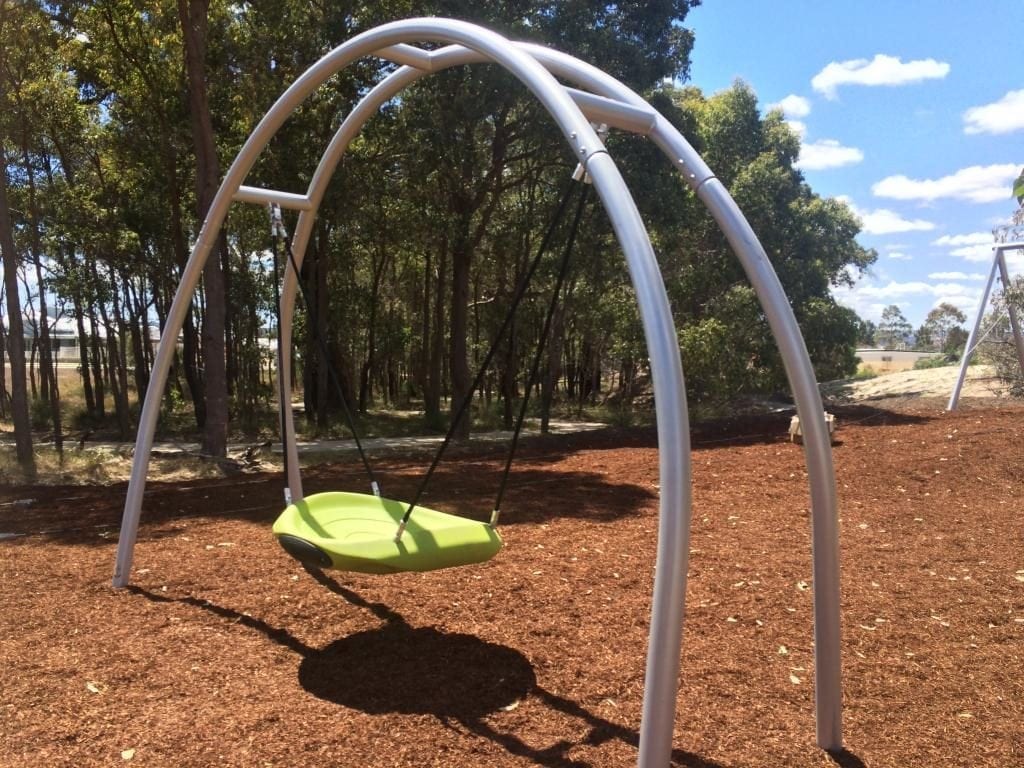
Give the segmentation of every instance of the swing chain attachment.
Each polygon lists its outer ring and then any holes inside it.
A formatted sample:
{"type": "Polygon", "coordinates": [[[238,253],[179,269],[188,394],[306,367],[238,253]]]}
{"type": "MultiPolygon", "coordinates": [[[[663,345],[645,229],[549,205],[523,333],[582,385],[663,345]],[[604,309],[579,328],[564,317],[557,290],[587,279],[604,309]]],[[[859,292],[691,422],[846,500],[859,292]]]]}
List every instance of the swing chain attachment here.
{"type": "Polygon", "coordinates": [[[371,480],[371,489],[374,496],[379,498],[381,497],[381,493],[379,485],[376,480],[371,480]]]}
{"type": "Polygon", "coordinates": [[[275,238],[279,237],[283,239],[287,238],[287,233],[284,227],[282,213],[280,205],[273,203],[268,203],[269,213],[270,211],[271,236],[275,238]]]}
{"type": "MultiPolygon", "coordinates": [[[[579,162],[573,172],[572,177],[574,181],[590,184],[592,183],[584,162],[579,162]]],[[[608,125],[604,123],[597,124],[591,123],[592,127],[594,128],[603,149],[610,129],[608,125]]]]}
{"type": "Polygon", "coordinates": [[[500,509],[493,509],[490,517],[489,524],[492,528],[497,526],[500,514],[500,509]]]}
{"type": "Polygon", "coordinates": [[[402,520],[399,524],[394,539],[394,543],[399,544],[405,531],[407,526],[407,520],[402,520]]]}

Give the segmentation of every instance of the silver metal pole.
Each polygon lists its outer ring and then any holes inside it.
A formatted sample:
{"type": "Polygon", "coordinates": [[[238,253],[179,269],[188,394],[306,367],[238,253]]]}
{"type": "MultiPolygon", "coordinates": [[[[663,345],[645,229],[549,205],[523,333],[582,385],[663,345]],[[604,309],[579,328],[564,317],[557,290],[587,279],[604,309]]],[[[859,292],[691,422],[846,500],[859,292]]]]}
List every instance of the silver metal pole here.
{"type": "MultiPolygon", "coordinates": [[[[528,44],[516,44],[553,71],[597,92],[597,96],[575,92],[568,94],[527,66],[528,77],[516,72],[550,110],[582,160],[595,169],[591,174],[621,240],[638,295],[658,398],[657,406],[662,488],[658,559],[641,737],[640,766],[664,766],[669,760],[677,689],[688,551],[690,505],[689,430],[677,343],[662,280],[634,204],[613,163],[592,138],[589,124],[573,131],[578,118],[558,94],[571,96],[590,112],[600,110],[620,126],[641,133],[649,132],[652,109],[638,95],[597,69],[562,54],[528,44]],[[623,109],[600,98],[624,102],[623,109]]],[[[394,93],[422,74],[453,64],[458,59],[499,58],[509,41],[468,24],[436,19],[400,22],[365,33],[331,52],[293,84],[265,116],[233,165],[217,197],[233,180],[236,190],[255,158],[286,117],[312,89],[352,59],[372,51],[371,44],[356,45],[371,39],[383,47],[378,54],[415,68],[419,73],[402,75],[403,83],[394,82],[394,93]],[[449,41],[470,45],[478,50],[466,52],[455,46],[431,52],[403,44],[404,39],[449,41]],[[235,180],[233,173],[244,157],[247,164],[235,180]],[[476,33],[484,33],[484,44],[475,38],[476,33]]],[[[835,510],[830,448],[819,401],[808,405],[804,386],[793,386],[802,420],[806,420],[806,443],[816,532],[825,527],[816,524],[823,508],[821,470],[827,468],[833,514],[835,510]],[[812,447],[824,437],[828,462],[812,447]],[[814,420],[821,420],[821,430],[815,430],[814,420]]],[[[659,115],[660,134],[654,137],[698,191],[712,178],[709,169],[679,134],[659,115]],[[675,151],[682,144],[683,155],[675,151]]],[[[314,214],[338,159],[329,160],[330,149],[322,160],[307,196],[309,208],[300,215],[293,246],[297,260],[304,254],[314,214]]],[[[760,275],[751,279],[771,321],[767,305],[779,300],[771,294],[770,281],[779,282],[758,244],[761,254],[737,251],[746,269],[760,275]]],[[[779,340],[791,383],[795,374],[806,379],[799,353],[807,354],[797,328],[800,351],[779,340]]],[[[281,297],[289,340],[296,288],[294,276],[288,275],[281,297]]],[[[137,485],[139,501],[152,434],[143,452],[138,451],[142,435],[141,426],[135,461],[143,464],[141,480],[136,480],[135,464],[129,495],[137,485]]],[[[816,607],[826,579],[817,566],[823,547],[815,545],[816,626],[822,622],[816,607]]],[[[343,137],[344,127],[332,142],[338,158],[352,136],[343,137]]],[[[839,735],[832,746],[822,738],[822,706],[819,688],[819,743],[830,748],[842,744],[839,735]]],[[[725,230],[736,225],[725,214],[711,210],[725,230]]],[[[279,366],[283,375],[290,367],[290,340],[279,366]]],[[[369,96],[356,109],[375,110],[380,106],[369,96]]],[[[295,451],[293,428],[287,430],[286,450],[295,451]]],[[[369,113],[351,122],[351,132],[358,132],[369,113]]],[[[124,570],[119,550],[119,573],[128,574],[131,545],[124,570]]],[[[787,325],[785,311],[772,327],[778,339],[776,324],[787,325]]],[[[130,518],[128,498],[122,532],[130,518]]],[[[788,302],[778,285],[782,305],[788,310],[788,302]]],[[[832,720],[838,735],[838,710],[832,720]]],[[[162,389],[166,374],[165,368],[158,386],[162,389]]],[[[200,251],[198,242],[190,263],[200,251]]],[[[742,225],[734,236],[743,237],[742,225]]],[[[207,243],[202,259],[210,252],[207,243]]],[[[193,280],[186,299],[196,285],[193,280]]],[[[718,200],[718,192],[707,197],[718,200]]]]}
{"type": "Polygon", "coordinates": [[[998,251],[995,251],[991,268],[979,305],[974,324],[965,345],[958,375],[947,406],[947,412],[956,410],[971,356],[973,355],[975,340],[978,335],[985,311],[988,304],[990,292],[998,266],[998,251]]]}
{"type": "Polygon", "coordinates": [[[781,352],[796,403],[804,438],[804,450],[810,482],[814,605],[814,636],[816,727],[818,745],[828,751],[842,748],[841,608],[838,507],[831,444],[815,375],[794,315],[768,258],[750,227],[720,181],[712,178],[699,187],[698,194],[715,216],[737,254],[745,254],[747,274],[758,293],[767,318],[781,352]]]}
{"type": "MultiPolygon", "coordinates": [[[[816,711],[817,742],[823,749],[836,750],[842,748],[840,592],[840,571],[837,500],[830,437],[826,425],[813,367],[787,298],[765,252],[741,212],[695,150],[662,115],[650,135],[706,205],[733,247],[758,297],[780,350],[802,425],[806,424],[804,447],[810,483],[815,615],[816,711]]],[[[639,96],[601,70],[558,52],[532,44],[521,44],[556,74],[608,98],[615,98],[638,107],[650,106],[639,96]]]]}
{"type": "MultiPolygon", "coordinates": [[[[689,546],[691,498],[689,427],[677,338],[668,302],[656,260],[632,200],[610,158],[602,152],[592,156],[588,168],[623,247],[638,296],[648,344],[655,389],[661,471],[661,513],[659,519],[658,549],[641,734],[639,764],[645,768],[666,765],[670,756],[678,681],[689,546]]],[[[346,146],[378,108],[425,72],[402,68],[372,90],[342,124],[322,158],[308,192],[315,209],[346,146]]],[[[437,51],[429,69],[433,71],[479,59],[479,54],[455,47],[437,51]]],[[[629,107],[622,112],[635,117],[634,126],[648,131],[652,112],[629,107]],[[642,115],[648,120],[635,119],[642,115]]],[[[296,230],[296,254],[304,248],[309,227],[304,213],[296,230]]]]}

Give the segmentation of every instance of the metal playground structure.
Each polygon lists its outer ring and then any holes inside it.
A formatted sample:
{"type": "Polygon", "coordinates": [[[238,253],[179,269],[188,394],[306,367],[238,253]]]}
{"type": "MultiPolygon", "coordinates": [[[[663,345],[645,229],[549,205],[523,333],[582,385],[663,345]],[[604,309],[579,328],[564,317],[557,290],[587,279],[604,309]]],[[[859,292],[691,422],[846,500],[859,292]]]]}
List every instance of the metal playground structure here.
{"type": "MultiPolygon", "coordinates": [[[[655,393],[660,482],[658,541],[638,761],[643,768],[662,768],[670,762],[680,667],[691,523],[691,467],[689,423],[679,345],[663,281],[650,240],[629,190],[595,126],[647,136],[664,154],[721,227],[754,288],[782,356],[802,427],[810,487],[813,567],[816,733],[818,745],[831,751],[842,748],[840,633],[840,577],[837,502],[830,438],[812,365],[790,304],[764,250],[739,208],[699,155],[669,121],[632,90],[594,66],[540,45],[514,42],[484,28],[453,19],[423,18],[393,22],[362,33],[326,54],[291,85],[263,117],[233,161],[215,197],[183,273],[163,330],[141,416],[118,548],[113,585],[123,588],[129,581],[155,427],[176,341],[199,279],[233,201],[278,206],[300,212],[290,247],[301,265],[319,205],[347,147],[379,109],[421,78],[450,67],[480,63],[495,63],[514,75],[551,115],[580,166],[592,182],[627,261],[642,320],[655,393]],[[259,155],[291,114],[324,82],[356,60],[369,55],[398,65],[342,121],[304,192],[281,191],[243,184],[259,155]]],[[[297,289],[295,270],[286,270],[280,301],[282,341],[278,364],[288,491],[293,502],[304,499],[290,392],[293,319],[297,289]]]]}
{"type": "MultiPolygon", "coordinates": [[[[1024,201],[1013,215],[1009,224],[992,229],[994,239],[992,263],[977,311],[974,324],[966,342],[957,379],[954,385],[947,407],[948,411],[956,410],[971,358],[973,354],[990,331],[981,332],[981,326],[989,301],[990,294],[998,269],[999,278],[1005,291],[1011,284],[1005,255],[1014,250],[1024,251],[1024,201]]],[[[1015,308],[1011,302],[1007,302],[1006,310],[1022,375],[1024,375],[1024,334],[1015,308]]]]}

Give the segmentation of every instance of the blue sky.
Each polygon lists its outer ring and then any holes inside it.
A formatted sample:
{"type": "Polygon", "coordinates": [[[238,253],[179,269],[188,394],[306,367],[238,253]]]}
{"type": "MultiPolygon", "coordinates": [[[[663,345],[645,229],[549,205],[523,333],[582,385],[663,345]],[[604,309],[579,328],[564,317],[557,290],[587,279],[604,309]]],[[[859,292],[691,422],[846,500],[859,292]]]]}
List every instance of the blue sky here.
{"type": "MultiPolygon", "coordinates": [[[[863,220],[859,242],[878,251],[878,261],[853,289],[836,289],[838,300],[877,322],[884,307],[895,303],[916,328],[935,305],[946,300],[961,308],[972,320],[991,264],[992,227],[1006,222],[1018,205],[1010,196],[1012,182],[1024,165],[1024,61],[1021,57],[1024,10],[1023,0],[980,0],[976,3],[912,0],[825,2],[810,0],[707,0],[686,18],[696,36],[690,83],[711,94],[741,79],[755,89],[763,109],[779,104],[802,135],[801,167],[809,184],[818,194],[845,198],[863,220]]],[[[1009,257],[1011,271],[1024,274],[1024,257],[1019,252],[1009,257]]]]}

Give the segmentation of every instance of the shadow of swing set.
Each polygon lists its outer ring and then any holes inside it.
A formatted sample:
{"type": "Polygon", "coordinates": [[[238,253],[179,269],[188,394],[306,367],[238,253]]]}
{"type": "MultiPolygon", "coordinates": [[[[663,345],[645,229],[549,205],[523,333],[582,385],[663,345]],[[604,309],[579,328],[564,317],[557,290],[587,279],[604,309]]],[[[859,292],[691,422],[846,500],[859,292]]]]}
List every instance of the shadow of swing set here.
{"type": "MultiPolygon", "coordinates": [[[[346,148],[379,109],[420,78],[451,67],[477,63],[497,63],[515,76],[550,113],[579,164],[574,179],[589,181],[605,210],[628,265],[643,325],[655,394],[660,493],[657,555],[637,765],[646,768],[669,765],[679,676],[692,508],[689,421],[677,338],[666,292],[650,240],[628,189],[598,132],[609,128],[649,137],[678,171],[722,229],[752,283],[783,359],[802,426],[810,489],[813,563],[816,733],[819,747],[837,753],[842,747],[838,517],[831,447],[815,376],[792,309],[762,246],[725,188],[681,134],[639,95],[596,67],[544,46],[512,41],[482,27],[453,19],[421,18],[389,23],[357,35],[318,60],[279,97],[243,145],[217,192],[183,273],[163,330],[141,415],[118,547],[113,585],[128,586],[155,428],[175,344],[204,265],[215,244],[233,201],[271,206],[276,261],[277,239],[286,240],[279,208],[298,211],[279,297],[278,377],[288,505],[273,527],[283,546],[307,566],[378,573],[432,569],[481,562],[497,554],[502,544],[495,526],[501,493],[488,522],[469,520],[418,506],[420,491],[410,504],[383,498],[368,466],[373,494],[336,493],[303,494],[293,415],[289,407],[292,335],[299,272],[318,207],[346,148]],[[354,61],[369,55],[400,66],[372,89],[345,118],[325,150],[305,194],[243,185],[257,158],[289,116],[323,83],[354,61]],[[415,45],[441,44],[429,50],[415,45]]],[[[563,266],[572,247],[569,235],[563,266]]]]}

